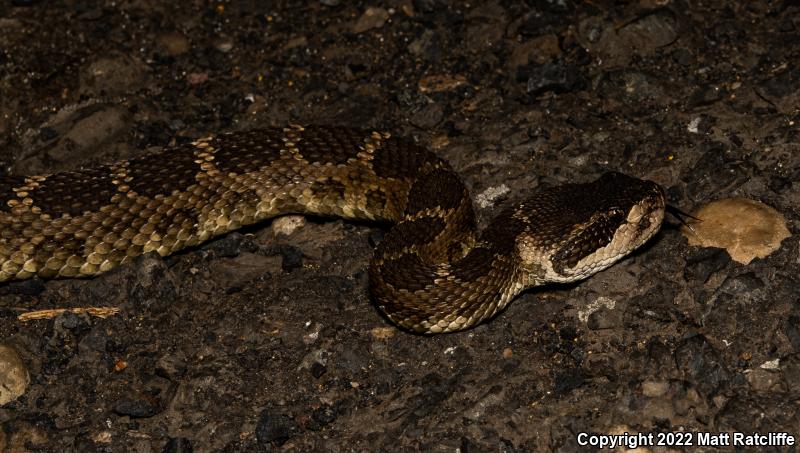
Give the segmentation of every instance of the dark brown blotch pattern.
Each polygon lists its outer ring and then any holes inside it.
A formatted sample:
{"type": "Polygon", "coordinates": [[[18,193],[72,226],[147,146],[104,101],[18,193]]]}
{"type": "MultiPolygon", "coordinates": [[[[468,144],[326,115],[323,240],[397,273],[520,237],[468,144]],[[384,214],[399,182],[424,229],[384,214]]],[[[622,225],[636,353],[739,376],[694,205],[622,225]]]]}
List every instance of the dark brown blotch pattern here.
{"type": "Polygon", "coordinates": [[[34,200],[34,205],[40,208],[42,212],[58,218],[64,214],[77,216],[89,211],[96,211],[102,206],[109,204],[112,196],[116,193],[116,185],[112,182],[114,178],[108,165],[91,169],[54,174],[41,181],[37,187],[29,192],[29,196],[34,200]]]}
{"type": "Polygon", "coordinates": [[[224,173],[233,173],[240,174],[255,171],[270,165],[278,159],[284,146],[283,138],[284,134],[283,130],[278,128],[268,128],[223,135],[216,138],[210,143],[214,150],[214,163],[217,169],[224,173]]]}
{"type": "Polygon", "coordinates": [[[457,208],[465,201],[469,203],[467,190],[460,178],[449,169],[436,169],[424,174],[414,182],[409,192],[406,210],[406,215],[414,215],[424,210],[438,208],[442,210],[448,210],[457,208]]]}
{"type": "Polygon", "coordinates": [[[438,167],[448,167],[445,163],[434,154],[422,147],[410,141],[392,137],[381,142],[380,147],[375,151],[372,162],[373,168],[378,177],[385,178],[392,178],[412,180],[418,177],[423,170],[438,167]]]}
{"type": "Polygon", "coordinates": [[[389,232],[381,243],[377,252],[378,255],[391,256],[410,249],[412,247],[425,245],[431,242],[443,231],[445,224],[443,219],[436,217],[426,217],[417,219],[404,221],[398,224],[389,232]]]}
{"type": "Polygon", "coordinates": [[[435,265],[424,263],[417,254],[409,253],[396,258],[385,261],[380,269],[382,281],[398,290],[402,289],[412,291],[424,290],[428,286],[434,284],[436,277],[436,269],[435,265]]]}
{"type": "Polygon", "coordinates": [[[197,182],[196,176],[201,170],[200,165],[195,162],[196,158],[194,154],[195,149],[194,145],[183,145],[179,147],[165,149],[160,152],[152,153],[132,159],[128,162],[127,173],[130,180],[126,182],[130,189],[140,195],[152,198],[158,195],[169,196],[175,191],[184,191],[197,182]]]}
{"type": "Polygon", "coordinates": [[[358,153],[362,151],[365,140],[369,135],[366,131],[344,128],[317,126],[312,126],[304,129],[300,135],[300,140],[295,144],[304,159],[312,163],[345,165],[349,160],[357,157],[358,153]]]}
{"type": "Polygon", "coordinates": [[[474,281],[487,274],[487,270],[491,268],[491,265],[495,258],[496,252],[483,247],[479,247],[473,249],[463,258],[457,262],[453,269],[453,275],[457,278],[463,281],[468,282],[474,281]]]}

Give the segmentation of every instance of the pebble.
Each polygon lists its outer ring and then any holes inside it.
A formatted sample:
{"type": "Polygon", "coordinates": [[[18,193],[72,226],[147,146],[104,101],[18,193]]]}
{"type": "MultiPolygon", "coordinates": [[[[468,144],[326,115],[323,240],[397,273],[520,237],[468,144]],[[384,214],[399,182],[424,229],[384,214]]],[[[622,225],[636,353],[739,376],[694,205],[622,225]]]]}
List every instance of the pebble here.
{"type": "Polygon", "coordinates": [[[712,128],[716,122],[714,118],[708,115],[703,114],[698,116],[691,120],[687,126],[687,131],[691,133],[698,134],[706,134],[710,133],[712,128]]]}
{"type": "Polygon", "coordinates": [[[260,413],[258,423],[255,431],[258,442],[262,444],[266,444],[273,443],[279,446],[284,444],[290,438],[292,434],[297,428],[296,423],[287,416],[273,408],[266,408],[260,413]]]}
{"type": "Polygon", "coordinates": [[[322,364],[318,362],[315,362],[311,365],[310,370],[311,373],[314,378],[318,378],[325,374],[327,372],[327,368],[322,364]]]}
{"type": "MultiPolygon", "coordinates": [[[[130,113],[125,109],[117,106],[97,104],[79,106],[68,106],[59,111],[48,125],[39,130],[39,137],[47,146],[47,157],[63,165],[54,167],[59,170],[72,169],[77,161],[97,155],[100,147],[111,142],[130,128],[130,113]],[[63,131],[62,136],[58,139],[58,130],[63,131]],[[54,144],[49,141],[57,138],[54,144]]],[[[39,172],[40,169],[36,163],[21,159],[15,166],[24,166],[27,172],[39,172]]]]}
{"type": "Polygon", "coordinates": [[[560,93],[569,92],[576,90],[584,84],[584,78],[579,68],[559,62],[533,66],[521,66],[518,70],[517,76],[518,78],[527,76],[526,88],[527,92],[534,95],[549,91],[560,93]]]}
{"type": "Polygon", "coordinates": [[[182,34],[178,32],[168,32],[170,33],[165,33],[159,36],[157,40],[157,47],[166,54],[172,56],[177,56],[188,52],[190,48],[189,40],[182,34]]]}
{"type": "Polygon", "coordinates": [[[543,64],[551,62],[562,54],[559,42],[558,36],[554,34],[547,34],[524,42],[516,46],[509,57],[508,63],[508,67],[513,71],[520,67],[531,63],[538,64],[543,64]]]}
{"type": "Polygon", "coordinates": [[[669,389],[669,383],[662,381],[646,381],[642,383],[642,392],[644,396],[651,397],[659,397],[667,393],[669,389]]]}
{"type": "Polygon", "coordinates": [[[394,337],[397,331],[396,327],[382,326],[383,327],[378,327],[371,329],[370,333],[373,338],[377,339],[382,340],[394,337]]]}
{"type": "Polygon", "coordinates": [[[151,417],[157,413],[156,407],[151,403],[144,399],[126,399],[119,402],[114,408],[114,412],[119,415],[125,416],[129,416],[133,418],[146,418],[151,417]]]}
{"type": "Polygon", "coordinates": [[[223,53],[227,53],[233,49],[234,45],[233,41],[229,38],[225,37],[222,37],[215,40],[214,47],[219,51],[223,53]]]}
{"type": "Polygon", "coordinates": [[[132,92],[144,86],[147,80],[147,68],[141,62],[125,56],[102,57],[89,64],[82,74],[80,88],[81,93],[86,94],[106,96],[111,95],[120,95],[132,92]]]}
{"type": "Polygon", "coordinates": [[[410,121],[412,124],[422,129],[431,129],[441,122],[444,114],[442,108],[437,103],[429,103],[421,109],[416,112],[411,116],[410,121]]]}
{"type": "Polygon", "coordinates": [[[792,65],[791,69],[776,71],[777,74],[763,82],[757,89],[759,94],[777,107],[782,113],[793,114],[796,110],[800,96],[800,69],[792,65]]]}
{"type": "Polygon", "coordinates": [[[745,373],[745,377],[749,385],[756,391],[768,391],[776,385],[780,383],[781,379],[780,373],[763,369],[755,369],[745,373]]]}
{"type": "Polygon", "coordinates": [[[0,406],[15,400],[24,394],[30,382],[30,377],[26,367],[15,350],[11,347],[4,344],[0,344],[0,406]]]}
{"type": "Polygon", "coordinates": [[[678,21],[673,13],[665,9],[661,9],[652,13],[644,15],[620,27],[617,23],[603,19],[597,16],[587,17],[578,24],[578,38],[586,49],[591,53],[598,56],[603,65],[614,66],[627,64],[634,55],[647,56],[657,53],[660,49],[674,42],[679,36],[679,30],[678,21]]]}
{"type": "Polygon", "coordinates": [[[380,7],[368,7],[362,15],[353,26],[353,32],[360,33],[373,29],[379,28],[383,26],[389,18],[390,16],[389,12],[385,9],[380,7]]]}
{"type": "Polygon", "coordinates": [[[431,61],[438,59],[442,52],[441,47],[439,44],[440,39],[436,33],[432,30],[426,29],[420,36],[409,44],[408,49],[411,54],[422,56],[431,61]]]}
{"type": "Polygon", "coordinates": [[[433,75],[424,77],[419,81],[418,86],[420,92],[425,93],[451,91],[465,84],[466,84],[466,78],[461,75],[433,75]]]}
{"type": "Polygon", "coordinates": [[[505,195],[511,191],[508,186],[504,184],[500,184],[499,186],[495,186],[487,188],[482,192],[476,196],[476,202],[480,208],[486,208],[491,206],[501,197],[505,195]]]}
{"type": "Polygon", "coordinates": [[[186,75],[186,79],[187,83],[191,86],[201,85],[209,80],[209,74],[204,72],[202,73],[197,73],[193,72],[186,75]]]}
{"type": "Polygon", "coordinates": [[[306,220],[305,216],[299,215],[287,215],[276,218],[272,222],[271,227],[274,233],[274,234],[288,236],[306,225],[306,220]]]}
{"type": "Polygon", "coordinates": [[[708,342],[704,336],[698,334],[683,340],[674,351],[675,362],[679,370],[684,373],[687,379],[705,396],[711,396],[725,383],[730,380],[730,373],[725,367],[717,350],[708,342]]]}

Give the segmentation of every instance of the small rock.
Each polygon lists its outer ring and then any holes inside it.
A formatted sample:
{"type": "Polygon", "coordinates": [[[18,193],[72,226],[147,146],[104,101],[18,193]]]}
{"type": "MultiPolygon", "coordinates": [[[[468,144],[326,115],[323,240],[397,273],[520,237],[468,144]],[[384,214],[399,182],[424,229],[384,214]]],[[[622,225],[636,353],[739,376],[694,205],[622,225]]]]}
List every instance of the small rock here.
{"type": "Polygon", "coordinates": [[[775,104],[782,113],[793,114],[800,103],[800,71],[797,67],[791,66],[790,68],[779,73],[772,78],[768,79],[757,88],[759,94],[772,103],[775,104]]]}
{"type": "Polygon", "coordinates": [[[476,203],[482,208],[486,208],[494,205],[495,201],[499,198],[511,191],[505,184],[500,184],[502,185],[490,187],[485,190],[476,196],[476,203]]]}
{"type": "Polygon", "coordinates": [[[757,391],[768,391],[781,381],[780,374],[775,372],[763,369],[756,369],[744,374],[750,386],[757,391]]]}
{"type": "Polygon", "coordinates": [[[202,84],[208,81],[209,77],[208,73],[190,73],[186,75],[186,81],[190,86],[194,86],[202,84]]]}
{"type": "Polygon", "coordinates": [[[169,439],[162,450],[163,453],[193,453],[193,448],[190,440],[186,438],[169,438],[169,439]]]}
{"type": "Polygon", "coordinates": [[[144,399],[126,399],[118,403],[114,408],[114,412],[119,415],[128,416],[135,418],[146,418],[151,417],[157,413],[156,407],[150,402],[144,399]]]}
{"type": "Polygon", "coordinates": [[[229,38],[223,37],[216,40],[215,39],[214,48],[223,53],[226,53],[233,49],[234,45],[233,41],[229,38]]]}
{"type": "Polygon", "coordinates": [[[411,54],[423,57],[429,61],[434,61],[439,60],[442,54],[442,48],[440,44],[441,39],[439,37],[433,30],[427,29],[417,38],[408,45],[408,49],[411,54]]]}
{"type": "Polygon", "coordinates": [[[710,133],[712,128],[716,122],[715,118],[708,115],[703,114],[698,116],[691,120],[687,126],[687,130],[691,133],[698,134],[706,134],[710,133]]]}
{"type": "Polygon", "coordinates": [[[775,359],[767,361],[761,364],[759,368],[767,370],[779,370],[780,368],[780,359],[778,358],[779,359],[775,359]]]}
{"type": "Polygon", "coordinates": [[[593,54],[599,55],[604,65],[615,66],[625,64],[635,55],[646,56],[654,54],[661,48],[674,42],[679,36],[679,22],[674,13],[665,9],[660,9],[635,19],[620,27],[615,22],[602,19],[596,16],[590,16],[578,23],[578,38],[585,48],[593,54]]]}
{"type": "Polygon", "coordinates": [[[311,373],[314,378],[318,378],[325,374],[327,372],[327,368],[322,364],[318,362],[315,362],[311,365],[310,370],[311,373]]]}
{"type": "Polygon", "coordinates": [[[530,63],[539,64],[544,64],[549,63],[561,55],[562,52],[560,46],[558,36],[554,34],[549,34],[534,38],[515,47],[509,59],[508,65],[512,70],[530,63]]]}
{"type": "Polygon", "coordinates": [[[749,264],[754,258],[764,258],[779,249],[781,242],[791,236],[784,216],[774,209],[758,201],[741,198],[716,200],[700,208],[693,215],[702,221],[690,222],[691,230],[686,225],[680,230],[687,238],[690,245],[722,248],[726,250],[733,260],[743,264],[749,264]]]}
{"type": "Polygon", "coordinates": [[[394,337],[397,331],[397,329],[393,327],[383,326],[385,327],[379,327],[373,328],[370,332],[373,338],[382,340],[394,337]]]}
{"type": "Polygon", "coordinates": [[[390,16],[388,11],[386,9],[378,7],[368,7],[366,10],[354,25],[353,28],[353,32],[357,33],[361,33],[371,29],[379,28],[383,26],[390,16]]]}
{"type": "Polygon", "coordinates": [[[526,89],[528,93],[535,95],[548,91],[553,91],[557,93],[561,93],[573,91],[580,88],[585,83],[581,72],[578,67],[561,63],[553,63],[534,66],[522,66],[518,68],[517,79],[523,78],[527,75],[526,89]]]}
{"type": "Polygon", "coordinates": [[[176,380],[187,372],[187,365],[185,359],[176,355],[166,355],[158,359],[155,369],[156,375],[163,377],[170,380],[176,380]]]}
{"type": "Polygon", "coordinates": [[[430,103],[417,112],[410,118],[410,122],[414,125],[422,129],[429,129],[434,127],[441,122],[443,115],[443,110],[437,103],[430,103]]]}
{"type": "Polygon", "coordinates": [[[717,350],[701,335],[695,335],[682,341],[674,351],[674,359],[679,370],[685,374],[688,380],[706,396],[713,396],[721,386],[730,380],[730,373],[726,368],[717,350]]]}
{"type": "Polygon", "coordinates": [[[669,383],[662,381],[646,381],[642,383],[642,392],[644,396],[651,397],[659,397],[667,393],[669,389],[669,383]]]}
{"type": "Polygon", "coordinates": [[[272,408],[267,408],[260,413],[258,423],[255,431],[258,442],[262,444],[266,444],[273,443],[279,446],[284,444],[290,438],[292,434],[297,428],[296,423],[287,416],[272,408]]]}
{"type": "Polygon", "coordinates": [[[418,86],[420,92],[425,93],[451,91],[465,84],[466,84],[466,78],[461,75],[432,75],[430,76],[424,77],[419,81],[418,86]]]}
{"type": "MultiPolygon", "coordinates": [[[[130,114],[126,109],[116,106],[95,103],[90,105],[65,107],[54,116],[45,128],[40,129],[39,139],[48,138],[37,142],[46,145],[46,158],[55,161],[55,165],[51,163],[49,170],[73,170],[77,163],[98,155],[102,151],[118,137],[130,129],[130,114]],[[50,128],[52,132],[43,130],[50,128]],[[55,137],[55,143],[50,142],[55,137]],[[59,137],[52,135],[57,133],[59,137]]],[[[38,172],[42,170],[36,163],[23,159],[17,163],[14,167],[23,167],[27,171],[38,172]]]]}
{"type": "Polygon", "coordinates": [[[323,406],[316,410],[312,414],[312,418],[320,427],[325,426],[335,421],[337,417],[337,413],[331,407],[327,406],[323,406]]]}
{"type": "Polygon", "coordinates": [[[186,53],[190,48],[189,40],[182,34],[177,32],[169,32],[158,37],[157,46],[161,51],[170,56],[177,56],[186,53]]]}
{"type": "Polygon", "coordinates": [[[19,397],[24,394],[30,381],[29,373],[26,367],[15,350],[8,345],[0,344],[0,406],[15,400],[19,397]]]}
{"type": "Polygon", "coordinates": [[[144,86],[147,80],[147,67],[139,61],[125,56],[111,56],[97,59],[88,66],[81,76],[80,93],[94,95],[120,95],[132,92],[144,86]]]}
{"type": "Polygon", "coordinates": [[[296,230],[305,226],[306,224],[306,218],[301,215],[286,215],[274,219],[271,225],[274,234],[288,236],[295,232],[296,230]]]}

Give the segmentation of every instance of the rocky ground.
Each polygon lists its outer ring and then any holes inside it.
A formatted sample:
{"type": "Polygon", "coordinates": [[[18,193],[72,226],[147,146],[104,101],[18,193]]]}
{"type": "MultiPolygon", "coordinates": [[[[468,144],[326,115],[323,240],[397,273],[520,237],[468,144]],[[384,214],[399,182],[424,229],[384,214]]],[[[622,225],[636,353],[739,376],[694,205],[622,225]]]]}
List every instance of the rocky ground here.
{"type": "Polygon", "coordinates": [[[0,3],[0,143],[3,174],[35,174],[122,158],[218,132],[294,122],[377,128],[416,139],[449,160],[471,188],[482,223],[508,201],[520,199],[541,186],[593,179],[609,169],[651,179],[665,186],[672,204],[689,211],[719,198],[745,197],[770,205],[787,218],[791,236],[770,256],[740,265],[721,249],[690,246],[673,218],[641,252],[583,283],[526,292],[492,322],[463,333],[424,338],[398,331],[379,316],[368,298],[366,271],[372,248],[385,227],[322,219],[292,219],[248,229],[167,259],[149,256],[96,279],[21,282],[0,285],[0,352],[26,369],[31,381],[21,397],[0,407],[0,451],[245,451],[283,449],[301,451],[576,451],[579,433],[738,431],[800,433],[800,144],[800,4],[796,1],[596,1],[546,0],[477,2],[422,0],[353,3],[336,0],[263,2],[45,1],[10,0],[0,3]],[[27,322],[18,317],[40,309],[110,307],[120,311],[105,318],[78,312],[27,322]]]}

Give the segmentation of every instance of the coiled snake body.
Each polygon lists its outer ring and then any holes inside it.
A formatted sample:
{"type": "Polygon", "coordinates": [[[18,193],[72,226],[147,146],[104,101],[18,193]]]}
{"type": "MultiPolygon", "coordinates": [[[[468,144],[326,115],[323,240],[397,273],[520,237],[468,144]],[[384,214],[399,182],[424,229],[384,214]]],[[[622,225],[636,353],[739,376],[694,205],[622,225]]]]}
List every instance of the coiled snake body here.
{"type": "Polygon", "coordinates": [[[493,316],[524,289],[550,282],[569,282],[584,278],[613,264],[656,234],[664,217],[664,191],[654,183],[611,172],[591,183],[566,185],[542,191],[506,209],[482,232],[477,231],[470,197],[466,187],[445,161],[415,144],[386,134],[338,127],[308,127],[292,126],[223,134],[110,165],[43,176],[5,177],[0,182],[0,282],[34,277],[76,277],[97,275],[152,250],[164,256],[257,221],[287,213],[305,213],[346,218],[389,221],[396,223],[377,247],[369,269],[371,292],[380,310],[392,321],[409,330],[424,333],[450,332],[473,326],[493,316]]]}

